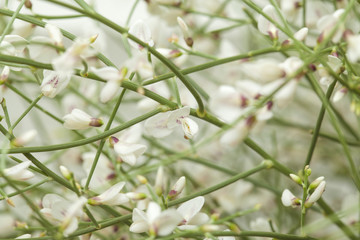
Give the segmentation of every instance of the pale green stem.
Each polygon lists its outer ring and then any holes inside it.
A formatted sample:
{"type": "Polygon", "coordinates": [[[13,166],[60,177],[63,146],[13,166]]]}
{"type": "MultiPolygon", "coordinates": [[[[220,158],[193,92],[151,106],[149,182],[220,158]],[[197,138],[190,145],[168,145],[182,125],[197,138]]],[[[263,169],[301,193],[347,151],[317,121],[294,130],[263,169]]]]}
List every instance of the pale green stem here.
{"type": "Polygon", "coordinates": [[[26,1],[27,0],[22,0],[19,4],[17,8],[10,19],[10,20],[5,28],[3,33],[2,34],[0,38],[0,44],[1,44],[7,34],[9,34],[12,26],[13,26],[13,24],[19,13],[26,1]]]}

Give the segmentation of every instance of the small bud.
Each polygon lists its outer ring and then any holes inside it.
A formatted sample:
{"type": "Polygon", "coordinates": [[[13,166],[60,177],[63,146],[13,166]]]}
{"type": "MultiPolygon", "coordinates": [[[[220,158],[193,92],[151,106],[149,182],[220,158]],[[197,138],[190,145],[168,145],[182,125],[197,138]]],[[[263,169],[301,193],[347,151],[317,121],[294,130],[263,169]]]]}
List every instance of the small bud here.
{"type": "Polygon", "coordinates": [[[0,84],[3,84],[8,79],[10,72],[10,68],[7,66],[5,66],[0,76],[0,84]]]}
{"type": "Polygon", "coordinates": [[[267,169],[271,168],[271,166],[272,168],[274,164],[273,163],[271,160],[265,160],[261,163],[265,166],[266,166],[267,169]]]}
{"type": "Polygon", "coordinates": [[[102,119],[98,118],[91,118],[91,120],[89,124],[89,126],[95,127],[99,127],[103,125],[104,123],[102,119]]]}
{"type": "Polygon", "coordinates": [[[220,226],[219,225],[209,224],[205,224],[201,226],[200,229],[203,232],[209,232],[218,231],[220,230],[220,226]]]}
{"type": "Polygon", "coordinates": [[[142,184],[147,184],[148,182],[148,181],[145,177],[141,175],[137,175],[136,177],[138,181],[142,184]]]}
{"type": "Polygon", "coordinates": [[[136,200],[142,200],[147,198],[147,195],[145,193],[129,192],[125,194],[127,198],[128,197],[129,199],[136,200]]]}
{"type": "Polygon", "coordinates": [[[301,178],[298,176],[294,174],[289,174],[290,177],[294,182],[299,184],[300,186],[302,183],[301,178]]]}
{"type": "Polygon", "coordinates": [[[6,198],[6,201],[10,206],[15,207],[15,205],[13,201],[9,198],[6,198]]]}
{"type": "Polygon", "coordinates": [[[299,41],[304,41],[306,39],[308,32],[308,28],[304,27],[305,28],[302,28],[294,34],[294,38],[298,40],[299,41]]]}
{"type": "Polygon", "coordinates": [[[319,177],[312,182],[309,186],[309,189],[312,190],[318,187],[321,182],[325,179],[322,175],[321,177],[319,177]]]}
{"type": "Polygon", "coordinates": [[[312,206],[317,200],[319,200],[325,190],[326,182],[324,181],[322,181],[315,190],[308,198],[305,203],[305,207],[308,208],[312,206]]]}
{"type": "Polygon", "coordinates": [[[186,180],[187,179],[183,176],[179,178],[179,179],[172,188],[169,193],[168,196],[169,199],[173,199],[177,197],[183,190],[185,186],[186,180]]]}
{"type": "Polygon", "coordinates": [[[60,168],[60,171],[62,175],[63,175],[65,179],[70,180],[73,178],[73,173],[68,170],[65,166],[62,165],[58,168],[60,168]]]}
{"type": "Polygon", "coordinates": [[[306,165],[304,169],[304,173],[308,176],[310,176],[312,171],[309,165],[306,165]]]}
{"type": "Polygon", "coordinates": [[[89,41],[91,44],[95,42],[97,39],[99,35],[100,34],[96,34],[92,36],[89,38],[89,41]]]}
{"type": "Polygon", "coordinates": [[[163,192],[164,186],[164,171],[162,166],[161,165],[158,169],[155,182],[155,191],[158,196],[161,196],[163,192]]]}
{"type": "Polygon", "coordinates": [[[31,9],[32,9],[32,2],[30,0],[26,0],[24,4],[26,8],[31,9]]]}
{"type": "Polygon", "coordinates": [[[191,36],[190,35],[189,30],[187,25],[182,18],[178,17],[177,20],[178,23],[183,34],[183,37],[186,43],[189,47],[192,47],[193,45],[193,40],[191,36]]]}
{"type": "Polygon", "coordinates": [[[115,144],[119,142],[119,139],[113,136],[112,135],[109,139],[110,148],[111,146],[113,148],[115,144]]]}

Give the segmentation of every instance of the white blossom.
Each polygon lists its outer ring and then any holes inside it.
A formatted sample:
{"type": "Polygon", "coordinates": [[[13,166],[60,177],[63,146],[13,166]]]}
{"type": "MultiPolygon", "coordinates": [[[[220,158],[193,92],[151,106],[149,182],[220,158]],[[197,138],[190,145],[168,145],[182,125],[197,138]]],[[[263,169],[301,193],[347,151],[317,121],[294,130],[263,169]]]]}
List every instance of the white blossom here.
{"type": "MultiPolygon", "coordinates": [[[[129,33],[133,35],[145,43],[152,47],[154,46],[154,42],[152,39],[151,31],[149,27],[144,21],[140,19],[141,20],[136,21],[133,25],[130,26],[129,33]]],[[[139,50],[142,50],[144,47],[137,43],[131,40],[129,40],[130,45],[135,48],[139,50]]]]}
{"type": "Polygon", "coordinates": [[[7,177],[12,179],[22,181],[27,180],[35,176],[31,171],[27,170],[27,168],[31,165],[31,161],[25,161],[21,163],[9,168],[4,169],[3,172],[7,177]]]}
{"type": "Polygon", "coordinates": [[[43,72],[44,78],[40,87],[42,92],[46,97],[53,98],[60,92],[69,84],[71,77],[71,75],[66,73],[57,72],[48,70],[44,70],[43,72]]]}
{"type": "Polygon", "coordinates": [[[205,213],[201,213],[200,211],[204,204],[205,200],[204,196],[200,196],[185,202],[178,207],[177,210],[181,215],[183,218],[181,225],[178,228],[183,230],[196,228],[196,226],[199,226],[208,222],[209,218],[205,213]]]}
{"type": "MultiPolygon", "coordinates": [[[[327,38],[332,31],[335,27],[344,11],[346,11],[343,9],[338,9],[332,14],[321,17],[317,22],[317,27],[318,29],[321,33],[320,38],[318,41],[322,42],[322,39],[327,38]]],[[[339,42],[345,29],[344,23],[342,23],[338,28],[333,36],[331,40],[335,43],[339,42]]]]}
{"type": "MultiPolygon", "coordinates": [[[[258,28],[260,32],[266,35],[269,35],[271,39],[277,39],[278,37],[279,31],[276,26],[262,15],[260,15],[258,19],[258,28]]],[[[275,8],[271,5],[268,5],[264,7],[262,11],[272,19],[273,21],[278,22],[279,22],[279,18],[277,15],[275,8]]]]}
{"type": "Polygon", "coordinates": [[[103,123],[101,119],[91,117],[90,115],[79,109],[74,108],[71,113],[64,116],[64,127],[70,129],[76,130],[85,129],[91,127],[100,127],[103,123]]]}
{"type": "Polygon", "coordinates": [[[292,192],[287,189],[285,189],[282,194],[281,199],[283,205],[287,207],[291,206],[294,207],[298,206],[299,204],[298,199],[294,196],[292,192]]]}
{"type": "Polygon", "coordinates": [[[124,186],[125,186],[125,182],[119,182],[111,187],[103,193],[88,200],[89,203],[93,205],[98,205],[102,204],[112,206],[119,205],[125,203],[129,201],[128,197],[124,194],[123,193],[119,193],[124,186]]]}
{"type": "Polygon", "coordinates": [[[140,233],[149,231],[150,235],[161,236],[165,236],[170,234],[182,220],[182,218],[178,211],[174,209],[168,209],[164,211],[161,211],[161,207],[155,202],[150,202],[147,209],[146,213],[141,210],[134,208],[132,218],[133,222],[129,230],[135,233],[140,233]]]}

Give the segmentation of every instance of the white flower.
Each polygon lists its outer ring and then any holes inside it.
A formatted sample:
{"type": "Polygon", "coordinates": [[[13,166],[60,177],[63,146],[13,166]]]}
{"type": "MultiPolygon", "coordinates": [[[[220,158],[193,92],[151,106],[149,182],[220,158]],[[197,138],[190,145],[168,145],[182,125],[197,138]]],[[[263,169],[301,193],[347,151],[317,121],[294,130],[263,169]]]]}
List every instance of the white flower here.
{"type": "Polygon", "coordinates": [[[335,93],[332,100],[334,101],[332,102],[337,102],[339,101],[347,94],[348,90],[347,88],[342,88],[337,91],[335,93]]]}
{"type": "Polygon", "coordinates": [[[63,41],[63,36],[60,30],[57,26],[53,25],[54,24],[47,23],[45,26],[45,28],[48,32],[50,37],[52,40],[54,44],[54,45],[59,46],[63,46],[63,44],[62,39],[63,41]]]}
{"type": "Polygon", "coordinates": [[[183,190],[185,186],[186,182],[186,178],[183,176],[178,179],[178,180],[171,189],[168,195],[169,200],[170,199],[173,199],[177,197],[183,190]]]}
{"type": "Polygon", "coordinates": [[[350,35],[348,36],[347,36],[346,40],[348,44],[347,46],[347,50],[346,54],[349,61],[353,63],[356,63],[360,58],[360,44],[359,46],[360,39],[360,35],[350,35]]]}
{"type": "MultiPolygon", "coordinates": [[[[140,19],[131,26],[129,30],[129,33],[133,35],[150,46],[150,47],[154,46],[154,43],[152,39],[151,32],[150,28],[149,27],[144,21],[140,19]]],[[[135,42],[131,40],[129,40],[130,45],[135,48],[141,50],[144,48],[144,47],[135,42]]]]}
{"type": "Polygon", "coordinates": [[[6,66],[5,66],[2,71],[0,77],[0,84],[4,83],[8,78],[10,73],[10,67],[6,66]]]}
{"type": "Polygon", "coordinates": [[[280,79],[280,78],[284,77],[284,71],[277,60],[273,59],[265,58],[264,58],[250,62],[246,62],[241,65],[241,68],[244,73],[250,78],[258,82],[264,83],[269,82],[280,79]]]}
{"type": "MultiPolygon", "coordinates": [[[[317,27],[321,33],[321,34],[318,40],[320,42],[330,34],[338,22],[341,16],[344,12],[346,10],[342,9],[337,9],[333,14],[324,16],[317,21],[317,27]]],[[[332,38],[332,41],[336,43],[340,40],[345,29],[344,23],[342,23],[338,28],[332,38]]]]}
{"type": "Polygon", "coordinates": [[[42,92],[44,96],[51,98],[53,98],[60,92],[64,89],[66,88],[70,81],[71,75],[69,74],[58,72],[48,70],[44,70],[43,72],[44,78],[40,87],[42,92]]]}
{"type": "Polygon", "coordinates": [[[106,85],[103,88],[100,94],[100,100],[103,104],[111,100],[115,95],[118,91],[121,85],[121,83],[124,79],[126,75],[128,69],[124,68],[119,71],[118,69],[117,69],[113,67],[105,67],[98,69],[92,68],[92,71],[98,76],[107,81],[106,85]]]}
{"type": "Polygon", "coordinates": [[[192,47],[193,45],[193,40],[191,36],[190,35],[189,30],[187,25],[182,18],[178,17],[177,16],[177,21],[183,34],[184,39],[186,43],[189,47],[192,47]]]}
{"type": "MultiPolygon", "coordinates": [[[[258,21],[258,28],[260,32],[266,35],[269,35],[271,39],[277,39],[278,37],[278,32],[279,32],[275,25],[272,23],[267,19],[264,16],[260,15],[258,21]]],[[[270,17],[273,21],[278,22],[279,22],[279,19],[276,12],[275,8],[271,5],[268,5],[263,8],[263,12],[270,17]]]]}
{"type": "Polygon", "coordinates": [[[309,28],[305,27],[303,28],[302,28],[295,33],[294,34],[294,38],[299,41],[304,41],[306,38],[308,33],[308,29],[309,28]]]}
{"type": "Polygon", "coordinates": [[[31,165],[31,161],[25,161],[21,163],[9,168],[4,169],[3,171],[6,176],[12,179],[22,181],[27,180],[35,176],[31,171],[27,170],[27,168],[31,165]]]}
{"type": "Polygon", "coordinates": [[[299,0],[281,0],[281,9],[284,14],[285,15],[287,19],[293,20],[296,19],[300,8],[299,0]]]}
{"type": "Polygon", "coordinates": [[[37,131],[35,129],[31,129],[22,134],[18,137],[13,140],[12,141],[11,143],[15,146],[21,146],[25,145],[33,140],[37,135],[37,131]]]}
{"type": "MultiPolygon", "coordinates": [[[[22,37],[17,35],[6,35],[3,40],[0,44],[0,53],[12,56],[21,57],[23,54],[25,48],[28,43],[28,41],[22,37]]],[[[23,69],[19,67],[10,67],[11,70],[16,71],[20,71],[23,69]]]]}
{"type": "Polygon", "coordinates": [[[154,202],[150,202],[147,209],[146,213],[142,211],[137,208],[134,208],[132,218],[133,222],[129,229],[131,232],[138,233],[149,231],[150,235],[161,236],[165,236],[170,234],[182,220],[181,215],[174,209],[168,209],[162,212],[161,213],[161,208],[158,204],[154,202]]]}
{"type": "Polygon", "coordinates": [[[94,205],[98,205],[102,204],[111,206],[118,205],[125,203],[129,201],[128,197],[124,194],[123,193],[119,193],[124,186],[126,182],[119,182],[111,187],[103,193],[88,200],[89,204],[94,205]]]}
{"type": "MultiPolygon", "coordinates": [[[[323,85],[327,86],[330,85],[333,80],[333,78],[327,70],[322,64],[320,64],[317,69],[318,75],[319,73],[320,78],[319,82],[323,85]]],[[[328,55],[328,61],[327,63],[332,70],[336,73],[339,73],[342,66],[342,61],[338,58],[337,57],[332,55],[328,55]]]]}
{"type": "Polygon", "coordinates": [[[132,166],[135,165],[137,158],[138,158],[146,151],[147,147],[146,145],[141,144],[137,143],[140,141],[142,133],[142,129],[141,125],[137,124],[128,129],[124,131],[123,130],[121,134],[118,138],[114,137],[112,138],[115,142],[114,146],[114,150],[116,153],[121,159],[123,161],[127,163],[132,166]]]}
{"type": "Polygon", "coordinates": [[[326,183],[325,181],[321,181],[319,185],[316,188],[313,193],[309,196],[305,202],[305,207],[309,207],[313,205],[317,200],[319,200],[325,190],[326,183]]]}
{"type": "Polygon", "coordinates": [[[95,55],[95,50],[89,47],[91,43],[94,42],[97,36],[95,36],[90,38],[84,39],[79,38],[75,40],[71,46],[60,56],[56,58],[52,61],[52,64],[54,68],[54,70],[60,73],[66,74],[71,74],[74,72],[74,68],[78,66],[84,58],[90,57],[95,55]]]}
{"type": "Polygon", "coordinates": [[[200,211],[204,204],[205,200],[204,196],[199,196],[181,204],[177,210],[181,215],[183,218],[182,223],[183,224],[177,228],[183,230],[196,228],[194,227],[204,224],[209,221],[209,217],[204,213],[201,213],[200,211]]]}
{"type": "Polygon", "coordinates": [[[55,194],[46,194],[42,200],[42,204],[43,208],[40,211],[43,215],[47,217],[50,221],[56,224],[60,224],[60,228],[64,235],[66,236],[73,232],[77,229],[78,225],[78,220],[77,218],[81,216],[83,212],[82,208],[87,201],[88,200],[84,197],[77,198],[72,201],[67,200],[55,194]]]}
{"type": "Polygon", "coordinates": [[[30,235],[32,234],[24,234],[20,236],[14,239],[25,239],[33,237],[30,235]]]}
{"type": "Polygon", "coordinates": [[[286,59],[283,63],[282,63],[278,65],[282,68],[286,75],[284,76],[289,76],[293,74],[297,71],[302,67],[304,63],[303,62],[300,58],[294,56],[286,59]]]}
{"type": "Polygon", "coordinates": [[[104,124],[103,123],[101,119],[91,117],[91,116],[79,109],[74,108],[71,113],[64,116],[64,127],[70,129],[85,129],[91,127],[99,127],[104,124]]]}
{"type": "Polygon", "coordinates": [[[281,199],[283,205],[287,207],[291,206],[294,207],[298,206],[300,203],[299,204],[299,199],[292,194],[292,192],[287,189],[285,189],[282,194],[281,199]]]}
{"type": "Polygon", "coordinates": [[[190,113],[190,107],[186,106],[183,108],[168,112],[160,113],[153,117],[149,119],[145,122],[145,128],[147,133],[155,137],[159,138],[167,136],[172,133],[173,130],[176,126],[181,125],[184,132],[184,137],[188,139],[193,138],[198,131],[198,127],[197,123],[188,117],[190,113]]]}

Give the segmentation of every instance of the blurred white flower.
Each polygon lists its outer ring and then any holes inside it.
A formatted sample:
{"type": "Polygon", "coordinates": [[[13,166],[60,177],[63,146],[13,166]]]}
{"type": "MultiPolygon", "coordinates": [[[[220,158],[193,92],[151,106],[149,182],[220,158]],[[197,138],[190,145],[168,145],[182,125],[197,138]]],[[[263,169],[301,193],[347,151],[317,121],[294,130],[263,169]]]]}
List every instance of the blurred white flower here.
{"type": "Polygon", "coordinates": [[[172,133],[173,130],[176,126],[181,125],[184,132],[184,137],[188,139],[193,138],[198,131],[198,127],[197,123],[188,117],[190,114],[190,107],[186,106],[176,110],[163,113],[160,113],[153,117],[146,120],[145,124],[145,128],[146,132],[154,137],[160,138],[167,136],[172,133]]]}
{"type": "MultiPolygon", "coordinates": [[[[344,12],[346,10],[342,9],[338,9],[332,14],[321,17],[317,22],[317,27],[320,32],[320,35],[318,39],[318,42],[322,42],[323,39],[328,37],[338,22],[341,16],[344,12]]],[[[341,23],[339,27],[337,29],[331,40],[335,43],[339,42],[345,29],[345,27],[344,23],[341,23]]]]}
{"type": "Polygon", "coordinates": [[[11,142],[13,146],[17,146],[17,147],[25,145],[28,143],[30,143],[37,135],[38,134],[36,130],[34,128],[23,133],[18,137],[12,140],[11,142]]]}
{"type": "Polygon", "coordinates": [[[360,35],[355,35],[349,34],[346,38],[347,43],[348,43],[347,47],[347,51],[346,53],[347,57],[350,62],[355,63],[360,59],[360,44],[359,46],[360,39],[360,35]]]}
{"type": "Polygon", "coordinates": [[[178,207],[177,210],[183,218],[181,225],[178,228],[182,230],[192,229],[196,228],[196,227],[206,223],[209,221],[209,217],[205,213],[201,213],[200,211],[204,204],[205,200],[204,196],[200,196],[185,202],[178,207]]]}
{"type": "Polygon", "coordinates": [[[69,74],[58,72],[47,70],[43,70],[43,72],[44,78],[40,87],[42,92],[46,97],[53,98],[60,92],[69,84],[71,77],[71,75],[69,74]]]}
{"type": "Polygon", "coordinates": [[[173,209],[168,209],[164,211],[161,211],[161,207],[155,202],[150,202],[147,209],[146,213],[141,210],[134,208],[132,218],[133,222],[129,230],[135,233],[140,233],[149,231],[150,235],[155,236],[165,236],[170,234],[182,220],[182,217],[177,210],[173,209]]]}
{"type": "MultiPolygon", "coordinates": [[[[271,39],[278,39],[279,33],[279,31],[275,25],[262,15],[260,15],[258,19],[258,30],[262,33],[266,35],[269,35],[271,39]]],[[[275,9],[272,5],[268,5],[264,7],[262,11],[267,15],[274,21],[278,23],[279,22],[280,22],[275,9]]]]}
{"type": "MultiPolygon", "coordinates": [[[[320,77],[320,79],[319,81],[322,85],[329,86],[333,80],[334,79],[328,71],[327,68],[320,64],[317,68],[317,72],[320,77]]],[[[328,61],[327,63],[332,70],[336,73],[340,73],[340,72],[342,65],[342,61],[338,58],[337,57],[332,55],[328,55],[328,61]]]]}
{"type": "MultiPolygon", "coordinates": [[[[22,37],[18,35],[6,35],[3,40],[0,44],[0,53],[7,55],[18,57],[22,57],[26,46],[27,46],[28,42],[27,40],[22,37]]],[[[10,69],[14,71],[21,71],[22,69],[23,68],[11,66],[10,69]]]]}
{"type": "Polygon", "coordinates": [[[99,127],[103,125],[103,121],[102,120],[98,118],[94,118],[86,113],[79,109],[73,109],[71,113],[64,116],[64,127],[66,128],[75,130],[86,129],[90,127],[99,127]]]}
{"type": "MultiPolygon", "coordinates": [[[[133,35],[150,46],[151,47],[155,46],[154,45],[154,41],[152,39],[151,31],[149,27],[144,21],[140,19],[141,20],[136,21],[133,25],[130,26],[129,33],[133,35]]],[[[129,40],[130,45],[135,48],[139,50],[143,50],[145,48],[132,40],[129,40]]]]}
{"type": "Polygon", "coordinates": [[[119,70],[113,67],[104,67],[99,69],[93,68],[92,67],[92,72],[93,72],[98,76],[107,81],[100,94],[100,100],[103,104],[109,101],[115,96],[119,89],[121,85],[121,83],[124,79],[128,70],[125,68],[122,68],[119,72],[119,70]]]}
{"type": "Polygon", "coordinates": [[[25,161],[21,163],[9,168],[4,169],[3,172],[8,178],[21,181],[27,180],[35,176],[31,171],[27,170],[27,168],[31,165],[31,161],[25,161]]]}
{"type": "Polygon", "coordinates": [[[88,200],[88,203],[92,205],[102,205],[100,204],[112,206],[119,205],[125,203],[129,201],[128,196],[127,198],[125,194],[119,193],[124,186],[125,186],[125,182],[119,182],[111,187],[101,194],[97,196],[93,197],[88,200]]]}
{"type": "Polygon", "coordinates": [[[50,37],[52,40],[54,44],[54,45],[62,47],[63,45],[63,36],[60,30],[57,26],[56,26],[52,24],[48,23],[45,26],[45,28],[48,32],[50,37]]]}
{"type": "Polygon", "coordinates": [[[318,186],[317,186],[312,194],[306,199],[305,203],[305,207],[310,207],[318,200],[319,200],[325,190],[326,183],[325,181],[321,181],[318,186]]]}
{"type": "Polygon", "coordinates": [[[168,196],[169,199],[171,200],[176,198],[183,190],[185,186],[186,182],[186,178],[183,176],[178,179],[178,180],[170,190],[168,196]]]}

